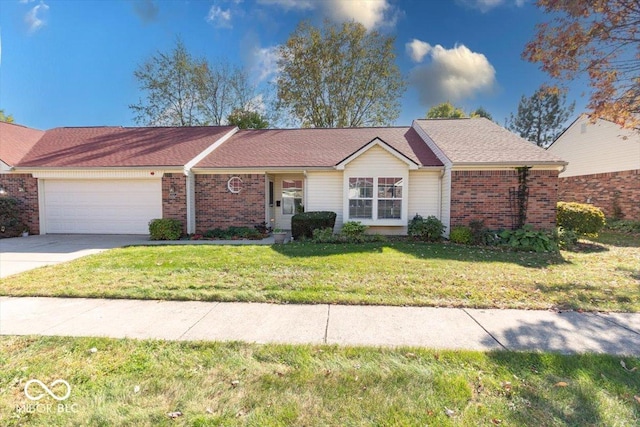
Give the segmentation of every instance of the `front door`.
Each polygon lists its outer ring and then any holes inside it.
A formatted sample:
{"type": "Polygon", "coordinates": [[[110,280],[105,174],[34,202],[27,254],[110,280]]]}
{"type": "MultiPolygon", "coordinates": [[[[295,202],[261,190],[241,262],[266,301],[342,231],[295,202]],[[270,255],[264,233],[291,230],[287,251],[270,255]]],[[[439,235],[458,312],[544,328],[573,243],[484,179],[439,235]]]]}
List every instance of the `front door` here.
{"type": "Polygon", "coordinates": [[[295,176],[284,176],[279,180],[278,197],[276,201],[276,227],[287,230],[291,230],[291,219],[295,214],[303,211],[303,188],[304,180],[302,176],[295,176]]]}

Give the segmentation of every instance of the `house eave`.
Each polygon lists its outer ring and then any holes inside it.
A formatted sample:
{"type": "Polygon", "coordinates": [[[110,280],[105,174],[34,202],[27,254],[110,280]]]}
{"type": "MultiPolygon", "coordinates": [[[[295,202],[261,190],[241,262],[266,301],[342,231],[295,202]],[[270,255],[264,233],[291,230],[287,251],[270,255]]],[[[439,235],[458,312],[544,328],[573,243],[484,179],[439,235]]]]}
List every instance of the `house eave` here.
{"type": "Polygon", "coordinates": [[[519,167],[530,167],[534,169],[544,169],[548,170],[553,169],[561,170],[569,163],[562,161],[522,161],[520,162],[457,162],[453,163],[451,169],[454,170],[466,170],[489,169],[511,169],[519,167]]]}

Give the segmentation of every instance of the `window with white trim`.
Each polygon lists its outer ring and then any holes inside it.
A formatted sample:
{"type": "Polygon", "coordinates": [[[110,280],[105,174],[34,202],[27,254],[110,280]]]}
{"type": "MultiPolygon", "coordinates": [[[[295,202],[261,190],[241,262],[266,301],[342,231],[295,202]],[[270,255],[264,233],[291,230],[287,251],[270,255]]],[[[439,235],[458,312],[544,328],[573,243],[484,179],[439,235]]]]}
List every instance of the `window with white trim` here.
{"type": "Polygon", "coordinates": [[[371,219],[373,211],[373,178],[349,178],[349,218],[356,219],[371,219]]]}
{"type": "Polygon", "coordinates": [[[349,177],[349,191],[348,195],[349,203],[349,219],[359,220],[360,219],[402,219],[403,178],[397,177],[349,177]]]}
{"type": "Polygon", "coordinates": [[[403,178],[378,178],[378,219],[400,219],[401,215],[403,182],[403,178]]]}

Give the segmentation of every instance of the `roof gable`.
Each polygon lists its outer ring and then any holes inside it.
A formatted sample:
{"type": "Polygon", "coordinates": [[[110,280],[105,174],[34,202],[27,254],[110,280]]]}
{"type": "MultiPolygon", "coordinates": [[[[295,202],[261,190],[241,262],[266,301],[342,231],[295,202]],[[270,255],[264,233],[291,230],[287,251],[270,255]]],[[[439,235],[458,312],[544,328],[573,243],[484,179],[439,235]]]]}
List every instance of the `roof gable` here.
{"type": "Polygon", "coordinates": [[[409,169],[418,169],[418,164],[379,138],[377,137],[341,161],[336,165],[336,169],[340,170],[344,170],[347,165],[374,147],[379,147],[383,149],[391,155],[406,164],[409,169]]]}

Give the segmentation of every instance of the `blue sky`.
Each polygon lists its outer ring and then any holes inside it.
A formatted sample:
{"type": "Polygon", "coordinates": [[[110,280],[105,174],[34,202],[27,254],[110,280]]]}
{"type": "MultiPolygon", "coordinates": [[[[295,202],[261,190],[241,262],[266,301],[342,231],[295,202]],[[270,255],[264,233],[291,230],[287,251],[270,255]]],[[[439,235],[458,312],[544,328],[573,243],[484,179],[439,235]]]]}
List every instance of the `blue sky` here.
{"type": "MultiPolygon", "coordinates": [[[[409,125],[414,118],[423,118],[430,105],[447,100],[469,111],[483,105],[501,125],[510,112],[514,112],[522,94],[531,95],[536,88],[549,80],[536,66],[519,58],[526,42],[533,37],[535,24],[549,19],[529,0],[151,0],[59,1],[55,0],[0,0],[0,108],[13,115],[17,123],[41,129],[63,126],[135,125],[129,105],[137,102],[141,95],[133,74],[138,65],[159,51],[170,51],[179,35],[193,55],[210,61],[223,60],[246,67],[253,82],[261,86],[274,78],[276,51],[302,19],[320,25],[325,18],[333,21],[354,20],[396,38],[397,64],[410,83],[402,99],[402,111],[395,125],[409,125]]],[[[576,82],[570,87],[568,98],[576,101],[575,115],[584,109],[586,85],[576,82]]]]}

